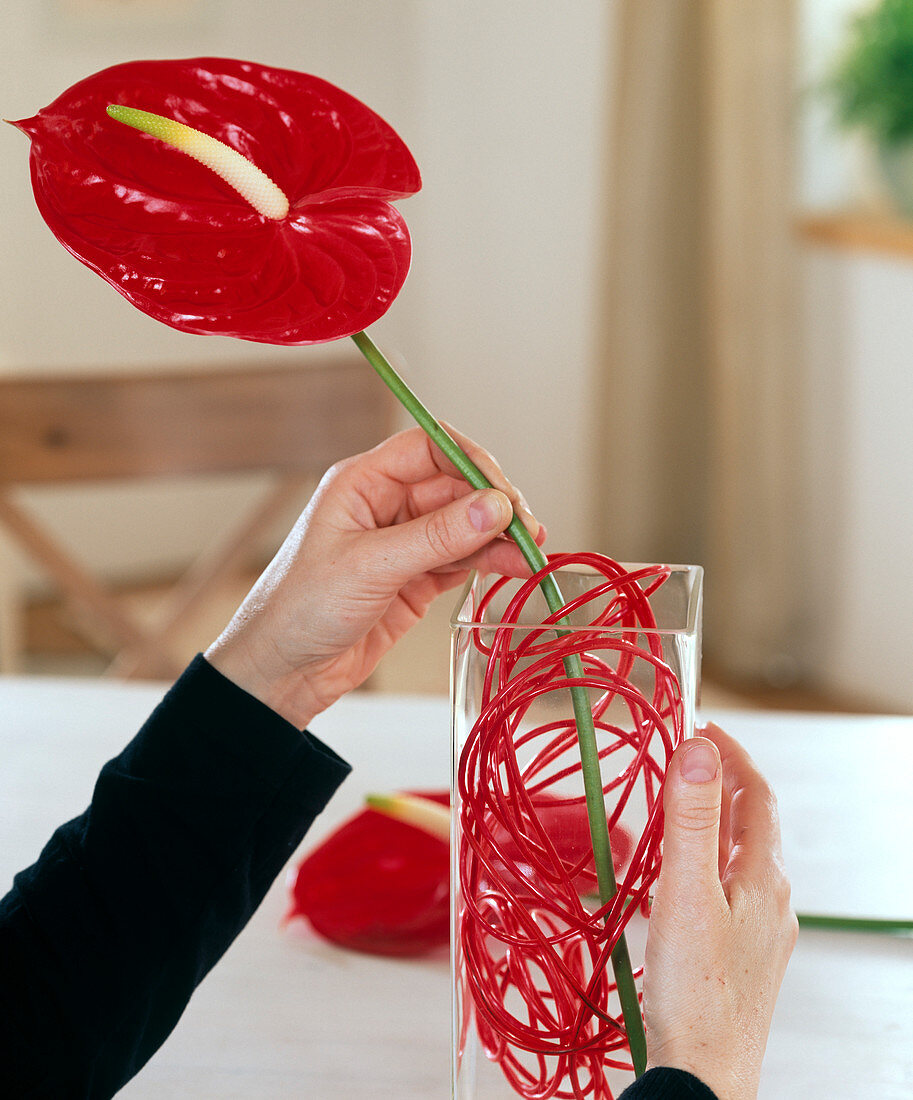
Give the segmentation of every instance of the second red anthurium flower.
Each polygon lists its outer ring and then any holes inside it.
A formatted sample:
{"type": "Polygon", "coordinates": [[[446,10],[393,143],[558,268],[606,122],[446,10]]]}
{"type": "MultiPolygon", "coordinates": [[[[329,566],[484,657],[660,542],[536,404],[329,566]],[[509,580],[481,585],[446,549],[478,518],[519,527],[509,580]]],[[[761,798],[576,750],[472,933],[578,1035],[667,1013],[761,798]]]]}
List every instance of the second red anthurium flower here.
{"type": "Polygon", "coordinates": [[[31,182],[41,214],[61,243],[146,314],[183,331],[294,345],[322,342],[357,333],[382,316],[398,293],[410,268],[411,244],[406,224],[391,202],[420,190],[420,174],[410,152],[392,128],[363,103],[326,81],[305,74],[229,59],[197,59],[131,62],[111,67],[74,85],[34,117],[14,123],[31,137],[31,182]],[[156,115],[216,139],[254,165],[288,199],[288,212],[279,217],[261,213],[226,180],[182,150],[107,113],[110,104],[156,115]]]}
{"type": "MultiPolygon", "coordinates": [[[[392,956],[421,955],[446,946],[449,941],[449,845],[441,836],[368,807],[345,822],[303,860],[290,879],[291,906],[285,920],[304,916],[319,935],[343,947],[368,953],[392,956]]],[[[421,796],[435,804],[449,823],[449,791],[425,792],[421,796]]]]}

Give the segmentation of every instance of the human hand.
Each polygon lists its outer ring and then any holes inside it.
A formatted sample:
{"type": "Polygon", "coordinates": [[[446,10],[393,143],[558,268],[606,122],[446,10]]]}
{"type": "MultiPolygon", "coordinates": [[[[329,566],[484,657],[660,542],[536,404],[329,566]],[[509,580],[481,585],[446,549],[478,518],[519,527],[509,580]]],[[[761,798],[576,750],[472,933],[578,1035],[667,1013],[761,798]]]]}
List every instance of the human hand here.
{"type": "Polygon", "coordinates": [[[512,540],[496,537],[508,526],[514,510],[539,544],[546,537],[519,492],[509,483],[493,458],[465,436],[448,429],[496,488],[474,491],[420,428],[414,428],[392,437],[367,453],[340,462],[328,471],[285,543],[206,656],[218,670],[300,728],[339,697],[364,681],[390,646],[424,615],[433,598],[463,582],[470,569],[527,577],[530,570],[512,540]]]}
{"type": "Polygon", "coordinates": [[[665,822],[663,862],[650,917],[644,972],[644,1003],[649,1067],[668,1066],[687,1070],[702,1080],[722,1100],[754,1100],[776,998],[799,930],[789,903],[790,889],[783,869],[776,801],[769,787],[739,743],[711,724],[702,738],[691,739],[677,749],[668,769],[664,798],[665,822]]]}

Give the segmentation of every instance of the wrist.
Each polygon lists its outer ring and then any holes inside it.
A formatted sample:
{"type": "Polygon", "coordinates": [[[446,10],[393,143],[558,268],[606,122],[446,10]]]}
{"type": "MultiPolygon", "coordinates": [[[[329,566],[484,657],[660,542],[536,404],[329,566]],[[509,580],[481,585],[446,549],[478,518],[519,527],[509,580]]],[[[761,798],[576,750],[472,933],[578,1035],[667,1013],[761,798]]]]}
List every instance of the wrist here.
{"type": "Polygon", "coordinates": [[[313,698],[306,679],[299,671],[281,667],[281,662],[256,654],[238,638],[222,635],[204,653],[205,659],[221,674],[297,728],[303,730],[323,707],[313,698]]]}

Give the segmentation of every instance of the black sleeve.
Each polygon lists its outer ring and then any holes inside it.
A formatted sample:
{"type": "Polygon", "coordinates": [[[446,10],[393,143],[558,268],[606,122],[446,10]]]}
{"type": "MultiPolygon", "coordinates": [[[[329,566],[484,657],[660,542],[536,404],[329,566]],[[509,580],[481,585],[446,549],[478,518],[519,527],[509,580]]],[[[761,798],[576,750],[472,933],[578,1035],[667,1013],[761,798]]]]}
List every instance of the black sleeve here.
{"type": "Polygon", "coordinates": [[[657,1067],[648,1071],[631,1085],[619,1096],[618,1100],[717,1100],[716,1094],[696,1077],[684,1070],[662,1067],[657,1067]]]}
{"type": "Polygon", "coordinates": [[[0,906],[0,1071],[3,1095],[53,1100],[110,1097],[141,1068],[173,1029],[194,989],[242,930],[308,828],[350,769],[347,764],[308,733],[297,730],[197,657],[125,750],[102,768],[87,812],[57,829],[36,863],[18,874],[0,906]]]}

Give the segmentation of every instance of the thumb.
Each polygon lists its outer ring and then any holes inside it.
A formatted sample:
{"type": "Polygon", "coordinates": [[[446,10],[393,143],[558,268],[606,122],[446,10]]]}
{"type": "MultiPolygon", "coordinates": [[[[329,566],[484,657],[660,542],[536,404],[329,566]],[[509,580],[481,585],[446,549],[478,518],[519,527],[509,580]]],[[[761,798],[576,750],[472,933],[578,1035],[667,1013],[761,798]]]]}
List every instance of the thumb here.
{"type": "Polygon", "coordinates": [[[416,519],[384,529],[382,533],[387,561],[397,574],[398,583],[403,583],[420,574],[459,562],[481,549],[508,526],[513,516],[513,511],[509,498],[499,490],[490,488],[476,491],[416,519]]]}
{"type": "Polygon", "coordinates": [[[715,745],[708,739],[697,737],[687,741],[675,751],[667,772],[664,795],[665,824],[664,829],[662,875],[673,890],[691,888],[703,884],[719,884],[719,838],[721,803],[721,769],[719,753],[715,745]]]}

